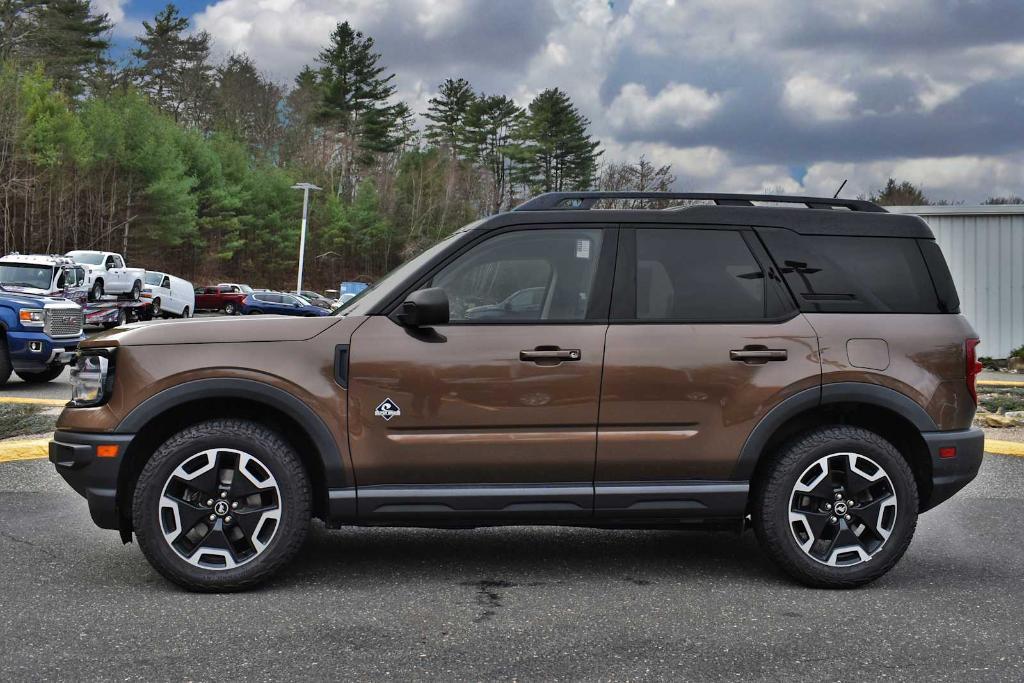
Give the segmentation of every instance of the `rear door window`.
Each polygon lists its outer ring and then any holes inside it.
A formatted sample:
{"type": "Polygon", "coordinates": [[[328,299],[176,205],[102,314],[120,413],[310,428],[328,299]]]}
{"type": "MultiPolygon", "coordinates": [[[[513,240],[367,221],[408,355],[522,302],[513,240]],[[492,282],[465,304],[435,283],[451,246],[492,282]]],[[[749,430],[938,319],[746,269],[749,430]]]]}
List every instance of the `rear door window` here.
{"type": "Polygon", "coordinates": [[[643,321],[739,321],[764,319],[766,313],[766,280],[760,265],[739,231],[683,228],[636,229],[636,319],[643,321]]]}

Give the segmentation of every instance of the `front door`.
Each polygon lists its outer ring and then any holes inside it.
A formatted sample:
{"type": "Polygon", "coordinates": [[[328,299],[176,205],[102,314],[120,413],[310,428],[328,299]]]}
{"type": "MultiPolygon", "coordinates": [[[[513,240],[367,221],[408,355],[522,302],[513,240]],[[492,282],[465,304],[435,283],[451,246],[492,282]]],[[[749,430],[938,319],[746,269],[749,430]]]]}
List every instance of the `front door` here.
{"type": "Polygon", "coordinates": [[[596,505],[599,516],[625,517],[642,516],[676,517],[742,514],[747,496],[746,483],[731,480],[743,442],[763,415],[786,397],[821,384],[816,333],[796,309],[752,231],[665,225],[622,230],[610,326],[607,338],[596,473],[596,505]]]}
{"type": "Polygon", "coordinates": [[[349,399],[350,444],[356,477],[361,518],[455,517],[468,512],[502,518],[538,515],[572,518],[591,516],[599,396],[615,231],[592,226],[567,229],[537,228],[506,231],[485,236],[423,280],[418,288],[441,287],[449,298],[451,323],[428,330],[403,328],[387,315],[373,316],[357,329],[351,343],[349,399]]]}

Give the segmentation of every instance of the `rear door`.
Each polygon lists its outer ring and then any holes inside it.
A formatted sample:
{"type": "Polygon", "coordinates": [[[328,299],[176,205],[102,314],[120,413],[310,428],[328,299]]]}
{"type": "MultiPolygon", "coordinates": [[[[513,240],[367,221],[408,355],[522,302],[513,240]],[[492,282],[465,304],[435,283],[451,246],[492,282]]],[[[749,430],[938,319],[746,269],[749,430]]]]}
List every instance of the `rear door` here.
{"type": "Polygon", "coordinates": [[[599,393],[616,231],[599,225],[509,230],[484,236],[424,279],[416,288],[441,287],[450,301],[450,323],[431,329],[406,329],[386,315],[372,316],[356,330],[351,343],[349,401],[350,445],[359,488],[358,507],[362,518],[493,516],[500,519],[532,516],[584,518],[591,517],[599,393]],[[529,315],[518,309],[505,309],[504,302],[518,290],[542,288],[541,302],[529,315]]]}
{"type": "Polygon", "coordinates": [[[746,499],[745,487],[729,480],[746,437],[769,409],[791,394],[821,385],[816,335],[804,317],[799,314],[752,231],[692,226],[633,226],[622,230],[611,317],[607,338],[596,470],[597,509],[600,516],[680,516],[708,514],[707,506],[729,498],[739,505],[746,499]]]}

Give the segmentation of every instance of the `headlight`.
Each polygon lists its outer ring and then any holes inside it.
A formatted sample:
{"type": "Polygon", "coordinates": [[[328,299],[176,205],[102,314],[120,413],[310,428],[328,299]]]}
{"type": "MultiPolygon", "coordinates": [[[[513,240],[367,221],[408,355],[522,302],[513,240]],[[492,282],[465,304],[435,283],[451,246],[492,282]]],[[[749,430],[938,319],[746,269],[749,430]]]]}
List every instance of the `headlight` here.
{"type": "Polygon", "coordinates": [[[19,311],[19,320],[22,326],[27,327],[42,327],[44,324],[44,309],[23,309],[19,311]]]}
{"type": "Polygon", "coordinates": [[[77,407],[92,407],[101,405],[109,399],[113,384],[114,360],[114,349],[87,349],[78,354],[75,364],[70,373],[70,379],[72,387],[72,406],[77,407]]]}

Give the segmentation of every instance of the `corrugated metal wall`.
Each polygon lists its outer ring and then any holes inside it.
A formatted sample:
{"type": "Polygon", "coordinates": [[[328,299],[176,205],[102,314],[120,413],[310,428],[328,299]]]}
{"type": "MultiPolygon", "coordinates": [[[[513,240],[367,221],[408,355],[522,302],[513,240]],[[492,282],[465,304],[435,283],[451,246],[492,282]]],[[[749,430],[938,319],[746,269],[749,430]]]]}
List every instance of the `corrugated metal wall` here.
{"type": "Polygon", "coordinates": [[[986,207],[892,207],[900,213],[914,213],[921,216],[931,227],[948,263],[960,297],[962,312],[969,319],[981,338],[980,355],[1005,358],[1011,350],[1024,344],[1024,207],[986,207]]]}

